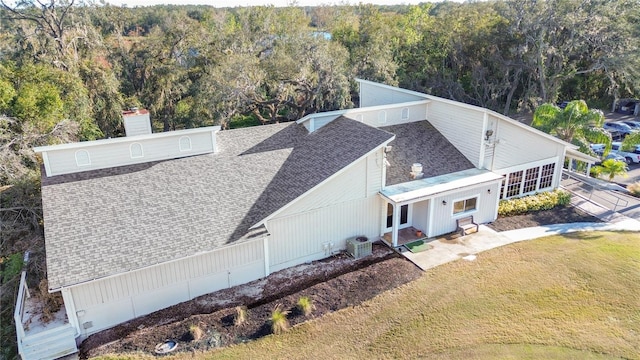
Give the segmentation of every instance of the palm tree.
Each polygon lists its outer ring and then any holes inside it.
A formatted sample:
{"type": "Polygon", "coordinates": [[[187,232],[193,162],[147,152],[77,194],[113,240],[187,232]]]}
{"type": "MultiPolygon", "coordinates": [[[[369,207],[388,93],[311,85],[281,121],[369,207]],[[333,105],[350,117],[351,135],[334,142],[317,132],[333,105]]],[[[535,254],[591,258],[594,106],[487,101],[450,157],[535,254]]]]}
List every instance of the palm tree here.
{"type": "Polygon", "coordinates": [[[584,100],[575,100],[568,103],[564,110],[553,104],[544,103],[535,110],[532,125],[535,128],[555,136],[565,141],[578,146],[581,152],[592,155],[597,155],[590,149],[589,144],[594,143],[600,143],[605,144],[604,156],[611,150],[611,135],[602,128],[604,121],[604,116],[601,110],[593,109],[589,109],[584,100]]]}
{"type": "Polygon", "coordinates": [[[609,182],[613,180],[615,176],[619,175],[627,178],[627,172],[628,168],[626,163],[622,161],[611,159],[607,159],[600,164],[602,165],[597,166],[596,174],[599,176],[607,175],[609,182]]]}

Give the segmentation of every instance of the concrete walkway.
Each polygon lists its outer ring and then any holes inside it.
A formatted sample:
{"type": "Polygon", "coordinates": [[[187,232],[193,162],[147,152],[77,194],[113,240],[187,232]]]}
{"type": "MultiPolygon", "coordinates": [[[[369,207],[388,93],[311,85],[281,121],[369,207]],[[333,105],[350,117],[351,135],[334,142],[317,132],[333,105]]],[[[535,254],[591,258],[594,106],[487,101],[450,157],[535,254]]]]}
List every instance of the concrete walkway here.
{"type": "Polygon", "coordinates": [[[640,231],[640,221],[625,216],[582,198],[574,196],[572,200],[573,205],[590,214],[596,216],[604,221],[600,223],[579,223],[557,224],[527,228],[501,232],[497,232],[482,224],[478,232],[450,240],[444,239],[436,239],[428,243],[433,247],[420,253],[402,252],[403,255],[422,269],[425,270],[453,261],[463,258],[471,260],[480,252],[516,242],[547,236],[582,231],[640,231]]]}

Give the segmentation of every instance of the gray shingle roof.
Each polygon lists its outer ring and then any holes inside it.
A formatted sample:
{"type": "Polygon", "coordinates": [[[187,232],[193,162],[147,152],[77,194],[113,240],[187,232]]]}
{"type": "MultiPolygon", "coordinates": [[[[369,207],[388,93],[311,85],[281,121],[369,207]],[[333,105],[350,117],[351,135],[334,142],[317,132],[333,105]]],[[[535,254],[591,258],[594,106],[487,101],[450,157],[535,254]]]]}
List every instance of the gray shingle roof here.
{"type": "Polygon", "coordinates": [[[164,161],[43,178],[42,189],[49,286],[53,289],[160,263],[222,247],[230,243],[245,241],[262,230],[248,231],[250,227],[367,153],[391,139],[393,135],[346,118],[340,118],[309,135],[302,125],[289,123],[225,131],[217,133],[218,153],[164,161]]]}
{"type": "Polygon", "coordinates": [[[387,159],[390,165],[386,171],[386,185],[393,185],[413,180],[409,176],[413,163],[422,163],[424,178],[437,176],[474,168],[473,164],[427,121],[422,121],[389,126],[380,128],[396,135],[396,139],[391,142],[392,151],[387,154],[387,159]]]}

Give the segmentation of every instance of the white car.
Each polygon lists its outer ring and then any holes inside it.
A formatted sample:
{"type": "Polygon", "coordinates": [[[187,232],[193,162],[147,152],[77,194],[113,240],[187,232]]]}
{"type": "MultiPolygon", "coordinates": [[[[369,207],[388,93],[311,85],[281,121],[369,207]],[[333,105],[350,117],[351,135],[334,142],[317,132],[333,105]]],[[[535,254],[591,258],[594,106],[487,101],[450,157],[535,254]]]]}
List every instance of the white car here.
{"type": "Polygon", "coordinates": [[[630,151],[621,151],[622,146],[620,142],[613,142],[611,151],[620,155],[624,157],[627,164],[640,163],[640,145],[636,145],[634,149],[630,151]]]}

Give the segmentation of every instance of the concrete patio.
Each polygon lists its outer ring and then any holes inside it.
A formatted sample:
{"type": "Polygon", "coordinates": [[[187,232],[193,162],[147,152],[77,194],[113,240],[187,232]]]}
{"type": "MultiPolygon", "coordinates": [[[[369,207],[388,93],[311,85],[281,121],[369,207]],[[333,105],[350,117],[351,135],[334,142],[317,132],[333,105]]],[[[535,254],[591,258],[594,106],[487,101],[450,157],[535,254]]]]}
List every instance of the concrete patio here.
{"type": "Polygon", "coordinates": [[[425,251],[414,253],[407,250],[400,253],[421,268],[425,270],[484,251],[516,242],[534,239],[546,236],[582,231],[640,231],[640,221],[612,211],[594,202],[575,195],[572,199],[572,205],[603,220],[603,222],[598,222],[557,224],[519,229],[510,231],[498,232],[484,225],[480,225],[478,232],[463,236],[451,234],[436,238],[424,240],[433,247],[425,251]]]}

